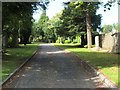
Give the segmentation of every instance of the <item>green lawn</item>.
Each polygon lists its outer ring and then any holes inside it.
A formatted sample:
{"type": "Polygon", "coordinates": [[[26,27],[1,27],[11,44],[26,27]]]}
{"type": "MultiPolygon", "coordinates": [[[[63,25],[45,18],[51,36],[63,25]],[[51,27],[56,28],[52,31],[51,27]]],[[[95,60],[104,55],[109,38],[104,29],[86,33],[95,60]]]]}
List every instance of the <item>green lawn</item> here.
{"type": "Polygon", "coordinates": [[[76,44],[77,45],[73,44],[54,44],[55,46],[60,47],[64,49],[72,52],[73,53],[74,53],[80,57],[81,59],[86,61],[93,66],[97,67],[102,72],[107,76],[109,76],[107,77],[117,85],[119,84],[120,86],[120,80],[118,83],[118,57],[120,57],[120,55],[116,54],[112,54],[103,52],[95,51],[85,48],[81,48],[76,44]]]}
{"type": "Polygon", "coordinates": [[[11,73],[18,67],[28,58],[31,56],[32,56],[33,52],[37,50],[38,43],[35,43],[31,44],[27,44],[26,46],[22,45],[21,44],[19,48],[8,48],[7,50],[7,54],[6,52],[4,56],[3,54],[3,56],[2,59],[3,57],[2,62],[2,80],[5,80],[8,76],[10,73],[11,73]]]}

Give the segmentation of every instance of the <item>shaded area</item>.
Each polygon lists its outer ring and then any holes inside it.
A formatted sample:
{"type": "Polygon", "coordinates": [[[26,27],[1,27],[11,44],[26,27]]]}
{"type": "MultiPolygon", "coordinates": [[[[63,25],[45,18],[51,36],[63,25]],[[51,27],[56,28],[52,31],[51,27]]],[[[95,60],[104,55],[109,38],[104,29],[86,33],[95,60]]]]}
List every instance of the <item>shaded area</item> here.
{"type": "Polygon", "coordinates": [[[29,57],[30,57],[37,48],[37,44],[30,44],[26,46],[22,45],[21,44],[19,48],[8,48],[6,53],[2,54],[2,58],[3,56],[2,61],[2,72],[0,74],[2,75],[2,79],[5,80],[5,78],[7,78],[10,73],[11,73],[17,68],[29,57]]]}

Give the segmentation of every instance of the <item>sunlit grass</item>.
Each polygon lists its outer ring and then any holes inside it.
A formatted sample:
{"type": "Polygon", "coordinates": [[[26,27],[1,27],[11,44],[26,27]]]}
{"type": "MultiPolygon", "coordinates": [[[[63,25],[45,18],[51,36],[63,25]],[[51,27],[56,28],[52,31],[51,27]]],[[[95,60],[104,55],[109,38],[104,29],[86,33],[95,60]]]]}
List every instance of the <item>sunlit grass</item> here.
{"type": "Polygon", "coordinates": [[[6,80],[4,79],[7,78],[10,73],[11,73],[22,64],[25,60],[31,56],[32,56],[33,52],[36,50],[37,50],[38,43],[35,43],[31,44],[27,44],[26,46],[22,45],[21,44],[19,48],[9,48],[7,49],[7,53],[4,54],[2,60],[2,80],[6,80]]]}
{"type": "Polygon", "coordinates": [[[78,45],[68,44],[70,45],[66,44],[68,45],[64,44],[54,44],[54,45],[62,48],[66,50],[70,51],[80,57],[81,59],[86,61],[93,66],[98,68],[98,70],[99,68],[101,72],[105,75],[117,85],[119,84],[120,86],[120,80],[118,83],[118,57],[120,57],[120,55],[107,53],[104,52],[94,51],[90,49],[84,48],[79,48],[78,45]]]}

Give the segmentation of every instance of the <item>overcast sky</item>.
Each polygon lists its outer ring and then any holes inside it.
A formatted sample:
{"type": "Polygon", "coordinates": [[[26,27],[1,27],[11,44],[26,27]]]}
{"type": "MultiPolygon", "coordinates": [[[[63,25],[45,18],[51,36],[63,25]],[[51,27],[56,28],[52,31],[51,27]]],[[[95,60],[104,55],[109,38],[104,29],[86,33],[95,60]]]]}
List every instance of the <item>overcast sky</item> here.
{"type": "MultiPolygon", "coordinates": [[[[106,10],[108,11],[104,12],[104,8],[102,5],[100,8],[97,12],[97,14],[102,14],[102,26],[105,24],[111,24],[119,22],[118,21],[118,6],[116,3],[112,8],[111,6],[111,10],[106,10]]],[[[66,0],[54,0],[56,1],[52,1],[49,5],[47,11],[47,15],[48,15],[50,19],[57,13],[61,11],[63,8],[64,10],[63,3],[62,2],[66,0]]],[[[34,13],[33,17],[37,22],[39,20],[41,12],[39,9],[36,13],[34,13]]]]}

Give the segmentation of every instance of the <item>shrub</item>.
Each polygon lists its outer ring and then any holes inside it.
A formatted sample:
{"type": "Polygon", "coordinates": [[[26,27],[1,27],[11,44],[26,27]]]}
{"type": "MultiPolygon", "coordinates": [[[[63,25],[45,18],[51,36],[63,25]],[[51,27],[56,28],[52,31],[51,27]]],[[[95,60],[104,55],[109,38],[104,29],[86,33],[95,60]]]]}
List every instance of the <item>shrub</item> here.
{"type": "Polygon", "coordinates": [[[59,40],[56,40],[56,43],[59,43],[59,40]]]}
{"type": "Polygon", "coordinates": [[[65,44],[68,44],[72,42],[69,40],[65,40],[65,44]]]}
{"type": "Polygon", "coordinates": [[[77,43],[77,40],[75,40],[72,42],[73,44],[77,43]]]}
{"type": "Polygon", "coordinates": [[[11,46],[12,42],[12,37],[9,37],[8,40],[8,46],[11,46]]]}

